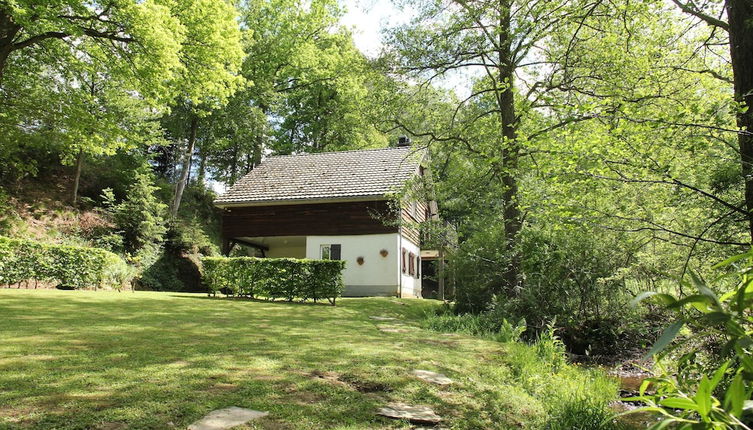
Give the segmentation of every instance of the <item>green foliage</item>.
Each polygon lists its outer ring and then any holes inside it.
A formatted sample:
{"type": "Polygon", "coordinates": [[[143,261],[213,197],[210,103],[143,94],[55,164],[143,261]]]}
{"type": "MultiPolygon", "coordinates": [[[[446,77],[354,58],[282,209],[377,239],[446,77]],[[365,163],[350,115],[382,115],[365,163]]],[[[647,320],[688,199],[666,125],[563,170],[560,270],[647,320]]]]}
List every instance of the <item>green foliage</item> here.
{"type": "Polygon", "coordinates": [[[215,294],[220,291],[230,295],[253,297],[265,297],[273,300],[281,298],[291,301],[295,299],[312,300],[328,299],[333,305],[343,290],[342,273],[345,261],[280,258],[224,257],[203,257],[203,279],[209,290],[215,294]]]}
{"type": "Polygon", "coordinates": [[[566,365],[566,352],[565,345],[562,341],[556,334],[555,322],[553,321],[547,325],[546,329],[540,332],[535,342],[534,346],[539,359],[546,363],[550,364],[554,373],[557,373],[562,367],[566,365]]]}
{"type": "Polygon", "coordinates": [[[124,252],[135,255],[145,250],[153,249],[160,246],[167,230],[165,219],[166,205],[158,200],[154,193],[158,188],[154,186],[150,175],[142,172],[136,172],[133,182],[126,193],[126,197],[122,202],[116,203],[112,190],[107,189],[103,191],[103,199],[108,210],[112,216],[117,230],[121,232],[124,239],[124,252]]]}
{"type": "Polygon", "coordinates": [[[468,313],[455,315],[449,307],[443,307],[438,311],[433,313],[427,314],[423,322],[426,327],[432,330],[443,332],[455,332],[464,333],[475,336],[486,337],[502,342],[515,342],[519,341],[522,335],[526,330],[526,320],[521,318],[516,324],[513,324],[497,312],[488,312],[477,314],[468,313]]]}
{"type": "Polygon", "coordinates": [[[158,291],[172,291],[195,292],[201,291],[198,284],[200,281],[200,274],[197,268],[191,264],[189,259],[177,255],[167,250],[162,250],[149,260],[148,264],[144,266],[138,279],[137,286],[139,290],[158,291]]]}
{"type": "Polygon", "coordinates": [[[661,375],[648,379],[641,387],[639,399],[649,405],[641,410],[659,412],[665,418],[652,428],[659,429],[671,424],[680,429],[710,428],[715,429],[749,428],[753,421],[753,325],[753,250],[724,261],[714,267],[730,269],[716,281],[723,284],[729,277],[738,281],[722,295],[717,295],[710,286],[694,273],[691,277],[692,282],[684,282],[686,289],[695,288],[696,293],[677,298],[669,294],[649,292],[636,297],[636,302],[650,298],[676,312],[676,320],[668,327],[649,353],[660,358],[667,357],[671,352],[689,343],[688,339],[673,343],[683,327],[690,329],[693,337],[715,337],[721,340],[722,346],[718,351],[705,351],[712,356],[707,366],[693,366],[693,372],[687,372],[687,365],[696,361],[697,354],[704,353],[693,348],[676,359],[677,369],[672,372],[660,362],[661,375]],[[657,389],[652,395],[645,391],[650,383],[657,389]]]}
{"type": "Polygon", "coordinates": [[[628,430],[627,426],[621,424],[615,420],[613,413],[603,401],[577,397],[559,405],[551,414],[545,428],[547,430],[628,430]]]}
{"type": "Polygon", "coordinates": [[[560,335],[570,351],[580,354],[612,355],[624,348],[633,347],[643,337],[653,335],[651,326],[647,326],[637,310],[628,306],[630,299],[622,272],[629,255],[620,245],[620,238],[604,234],[598,235],[579,228],[564,227],[545,229],[529,226],[520,235],[521,265],[525,276],[520,291],[495,293],[507,259],[499,232],[494,232],[492,224],[487,222],[487,226],[474,227],[471,233],[450,257],[459,283],[456,295],[457,304],[455,309],[457,313],[492,313],[499,322],[503,317],[514,321],[524,318],[528,325],[530,337],[535,337],[550,321],[557,320],[560,335]]]}
{"type": "Polygon", "coordinates": [[[69,246],[43,244],[38,242],[0,237],[0,284],[9,285],[31,280],[56,283],[63,287],[78,289],[85,288],[111,288],[120,289],[128,285],[133,272],[120,257],[103,249],[69,246]]]}

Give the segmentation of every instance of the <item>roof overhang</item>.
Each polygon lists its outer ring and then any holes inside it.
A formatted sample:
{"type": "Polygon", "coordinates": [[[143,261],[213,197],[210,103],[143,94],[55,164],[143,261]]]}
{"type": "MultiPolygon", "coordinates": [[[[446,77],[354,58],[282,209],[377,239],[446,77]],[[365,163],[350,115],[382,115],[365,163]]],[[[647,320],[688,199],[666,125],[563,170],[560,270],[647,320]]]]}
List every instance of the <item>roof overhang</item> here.
{"type": "Polygon", "coordinates": [[[221,209],[241,207],[272,206],[285,205],[310,204],[330,203],[349,202],[358,202],[381,201],[389,200],[393,197],[389,195],[380,194],[376,195],[329,198],[312,198],[290,199],[266,200],[230,202],[214,202],[214,206],[221,209]]]}

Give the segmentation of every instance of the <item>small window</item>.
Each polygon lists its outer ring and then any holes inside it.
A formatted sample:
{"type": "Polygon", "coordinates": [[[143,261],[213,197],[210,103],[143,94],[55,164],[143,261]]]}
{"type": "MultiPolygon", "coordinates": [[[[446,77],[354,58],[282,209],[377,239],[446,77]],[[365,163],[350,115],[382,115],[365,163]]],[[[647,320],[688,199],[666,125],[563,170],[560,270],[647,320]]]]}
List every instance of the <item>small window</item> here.
{"type": "Polygon", "coordinates": [[[321,244],[320,247],[320,258],[328,260],[341,260],[341,244],[321,244]]]}
{"type": "Polygon", "coordinates": [[[402,248],[402,255],[401,259],[402,273],[406,273],[407,269],[406,264],[406,249],[404,248],[402,248]]]}
{"type": "Polygon", "coordinates": [[[414,276],[415,274],[415,255],[411,252],[409,255],[409,275],[414,276]]]}

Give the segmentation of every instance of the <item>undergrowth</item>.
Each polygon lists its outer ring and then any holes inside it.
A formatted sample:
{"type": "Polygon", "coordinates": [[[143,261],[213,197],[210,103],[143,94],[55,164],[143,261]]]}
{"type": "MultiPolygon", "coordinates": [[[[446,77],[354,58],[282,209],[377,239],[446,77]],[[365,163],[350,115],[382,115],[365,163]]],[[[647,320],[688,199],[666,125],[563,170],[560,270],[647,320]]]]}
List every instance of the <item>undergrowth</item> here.
{"type": "Polygon", "coordinates": [[[597,369],[580,368],[567,362],[565,345],[556,333],[555,323],[551,323],[531,340],[529,345],[522,341],[521,337],[526,330],[525,319],[514,324],[494,312],[455,315],[446,307],[438,312],[427,313],[423,322],[425,327],[433,331],[463,333],[504,343],[507,353],[504,358],[518,387],[533,397],[547,399],[546,406],[547,420],[541,426],[547,430],[620,430],[628,428],[615,420],[608,406],[609,402],[617,397],[617,382],[597,369]]]}

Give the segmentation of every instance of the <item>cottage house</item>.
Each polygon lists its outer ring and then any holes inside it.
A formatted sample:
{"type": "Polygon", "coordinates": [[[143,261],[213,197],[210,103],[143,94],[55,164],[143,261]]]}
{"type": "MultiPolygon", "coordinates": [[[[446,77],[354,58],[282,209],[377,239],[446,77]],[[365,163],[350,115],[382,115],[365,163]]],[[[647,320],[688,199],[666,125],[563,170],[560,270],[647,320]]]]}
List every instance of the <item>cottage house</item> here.
{"type": "Polygon", "coordinates": [[[393,197],[415,178],[424,175],[424,152],[411,147],[406,137],[397,146],[390,148],[268,157],[215,201],[215,205],[222,209],[222,235],[226,254],[235,243],[244,245],[263,257],[285,257],[319,259],[340,259],[347,262],[344,272],[345,296],[380,296],[421,297],[420,236],[416,224],[436,215],[436,204],[393,197]]]}

